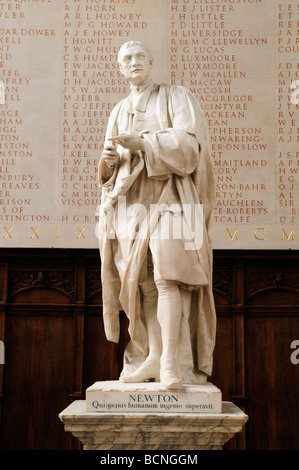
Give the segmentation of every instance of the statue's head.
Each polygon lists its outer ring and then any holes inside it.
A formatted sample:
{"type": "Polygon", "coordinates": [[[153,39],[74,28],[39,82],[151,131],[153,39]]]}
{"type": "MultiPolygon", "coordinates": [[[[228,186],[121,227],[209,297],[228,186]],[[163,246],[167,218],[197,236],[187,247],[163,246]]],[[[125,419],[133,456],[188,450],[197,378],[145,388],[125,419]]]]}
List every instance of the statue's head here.
{"type": "Polygon", "coordinates": [[[119,67],[121,72],[127,80],[134,85],[139,86],[146,82],[151,76],[151,71],[153,63],[153,59],[151,53],[146,46],[142,43],[138,41],[129,41],[122,45],[119,51],[118,55],[118,59],[119,67]]]}

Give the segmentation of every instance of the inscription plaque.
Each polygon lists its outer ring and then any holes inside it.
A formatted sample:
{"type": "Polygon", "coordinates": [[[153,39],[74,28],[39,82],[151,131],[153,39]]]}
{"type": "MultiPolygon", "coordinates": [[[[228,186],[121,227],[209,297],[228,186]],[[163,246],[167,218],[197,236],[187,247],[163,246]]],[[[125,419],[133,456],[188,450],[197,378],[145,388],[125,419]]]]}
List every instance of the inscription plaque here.
{"type": "Polygon", "coordinates": [[[86,411],[90,411],[106,413],[116,413],[120,412],[133,413],[222,413],[222,393],[217,387],[210,383],[202,385],[184,385],[182,389],[176,390],[171,390],[163,389],[160,383],[152,382],[133,384],[122,383],[118,381],[109,381],[105,382],[96,382],[86,390],[86,411]]]}

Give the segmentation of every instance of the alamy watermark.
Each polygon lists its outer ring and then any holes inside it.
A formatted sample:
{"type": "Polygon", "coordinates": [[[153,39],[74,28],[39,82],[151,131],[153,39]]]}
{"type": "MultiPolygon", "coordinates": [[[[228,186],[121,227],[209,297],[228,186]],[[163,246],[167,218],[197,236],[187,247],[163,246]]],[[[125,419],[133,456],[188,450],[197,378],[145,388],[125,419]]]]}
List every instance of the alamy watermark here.
{"type": "Polygon", "coordinates": [[[3,80],[0,80],[0,105],[5,104],[5,86],[3,80]]]}
{"type": "Polygon", "coordinates": [[[131,204],[127,205],[126,196],[120,196],[115,205],[102,205],[98,207],[98,215],[100,220],[96,228],[96,232],[97,238],[101,240],[106,237],[110,239],[143,239],[184,240],[184,250],[195,250],[200,249],[203,243],[204,229],[203,204],[181,204],[175,203],[168,205],[164,203],[160,204],[151,204],[147,207],[141,203],[131,204]]]}
{"type": "Polygon", "coordinates": [[[293,340],[290,346],[291,349],[295,349],[294,350],[291,354],[290,359],[292,363],[292,364],[296,365],[299,364],[299,340],[293,340]]]}
{"type": "Polygon", "coordinates": [[[0,341],[0,364],[5,364],[5,349],[4,342],[2,341],[0,341]]]}
{"type": "Polygon", "coordinates": [[[294,90],[291,95],[291,103],[295,105],[299,104],[299,80],[293,80],[290,87],[292,91],[293,90],[294,90]]]}

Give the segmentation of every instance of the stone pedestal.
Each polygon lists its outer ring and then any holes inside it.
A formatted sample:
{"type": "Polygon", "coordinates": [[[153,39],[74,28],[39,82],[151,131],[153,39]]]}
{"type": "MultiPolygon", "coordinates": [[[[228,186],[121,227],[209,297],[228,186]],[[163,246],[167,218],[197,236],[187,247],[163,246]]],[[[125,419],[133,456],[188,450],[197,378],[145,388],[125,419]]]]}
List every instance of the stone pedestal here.
{"type": "Polygon", "coordinates": [[[221,450],[223,445],[237,433],[241,431],[248,418],[238,407],[229,402],[222,402],[222,412],[189,413],[173,412],[168,413],[144,412],[125,413],[121,412],[97,412],[87,411],[87,405],[85,400],[74,402],[62,412],[59,416],[65,427],[65,431],[69,431],[83,443],[84,450],[221,450]]]}
{"type": "Polygon", "coordinates": [[[132,413],[160,413],[167,414],[175,412],[184,413],[221,413],[222,409],[222,393],[216,386],[211,383],[207,382],[201,385],[184,384],[179,389],[168,389],[162,386],[160,382],[130,383],[123,383],[119,381],[103,381],[96,382],[86,390],[86,411],[97,412],[112,413],[119,412],[123,414],[132,413]]]}

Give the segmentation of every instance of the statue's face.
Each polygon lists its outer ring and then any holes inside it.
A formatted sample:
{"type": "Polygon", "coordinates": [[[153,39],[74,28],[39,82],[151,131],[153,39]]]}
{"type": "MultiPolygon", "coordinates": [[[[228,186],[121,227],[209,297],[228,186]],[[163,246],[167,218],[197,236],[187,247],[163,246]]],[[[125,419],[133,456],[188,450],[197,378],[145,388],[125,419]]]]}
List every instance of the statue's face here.
{"type": "Polygon", "coordinates": [[[149,79],[151,72],[152,65],[152,61],[149,56],[148,52],[141,46],[136,45],[126,49],[123,53],[119,59],[120,61],[119,66],[120,70],[126,79],[130,81],[133,85],[140,86],[149,79]]]}

